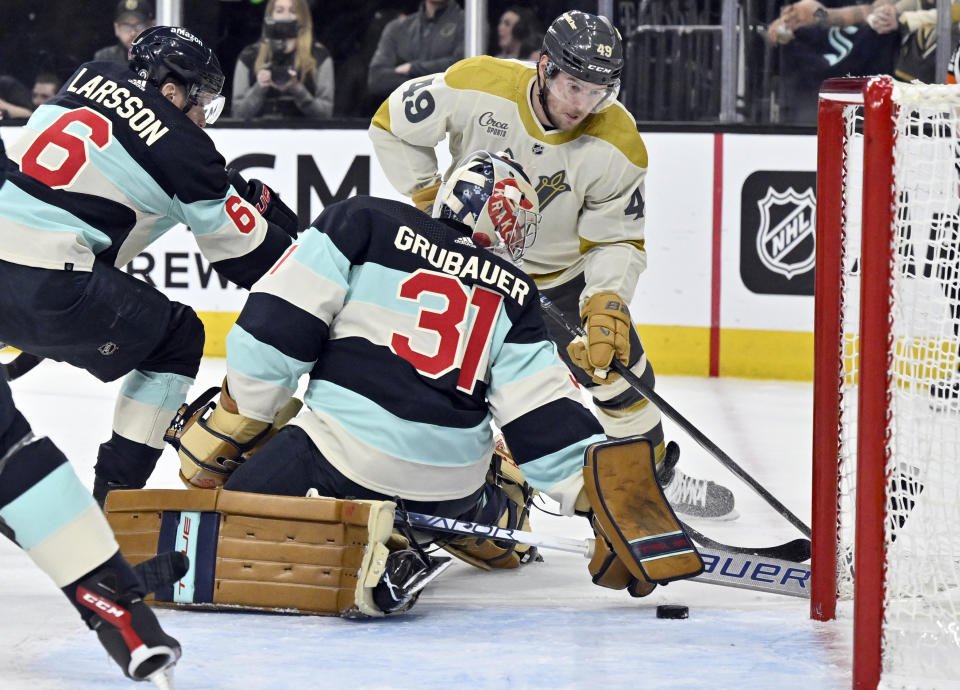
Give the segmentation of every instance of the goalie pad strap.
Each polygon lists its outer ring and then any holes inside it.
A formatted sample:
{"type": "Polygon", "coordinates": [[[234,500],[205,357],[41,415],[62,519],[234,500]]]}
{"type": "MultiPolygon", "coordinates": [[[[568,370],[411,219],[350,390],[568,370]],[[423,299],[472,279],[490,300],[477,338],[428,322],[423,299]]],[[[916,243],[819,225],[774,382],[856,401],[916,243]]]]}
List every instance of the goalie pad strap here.
{"type": "Polygon", "coordinates": [[[171,549],[187,553],[192,565],[184,578],[165,590],[158,591],[152,603],[169,606],[265,610],[363,617],[384,615],[373,601],[373,589],[379,581],[390,549],[395,506],[389,501],[352,501],[329,498],[302,498],[227,491],[138,490],[110,492],[104,509],[124,556],[134,564],[171,549]]]}
{"type": "Polygon", "coordinates": [[[600,442],[589,447],[585,455],[584,478],[585,491],[596,520],[616,554],[633,577],[660,584],[697,575],[703,570],[703,563],[693,544],[685,534],[666,500],[656,479],[652,444],[647,439],[638,437],[600,442]]]}

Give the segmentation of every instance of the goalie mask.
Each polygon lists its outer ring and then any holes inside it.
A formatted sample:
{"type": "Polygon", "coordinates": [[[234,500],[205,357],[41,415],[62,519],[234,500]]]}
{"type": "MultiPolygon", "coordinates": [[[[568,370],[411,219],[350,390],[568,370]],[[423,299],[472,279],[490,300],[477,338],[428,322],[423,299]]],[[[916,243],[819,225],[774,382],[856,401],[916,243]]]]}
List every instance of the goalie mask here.
{"type": "Polygon", "coordinates": [[[620,35],[608,18],[579,11],[569,11],[554,20],[544,36],[541,51],[548,59],[543,72],[544,76],[541,88],[541,100],[545,91],[549,90],[558,99],[567,103],[589,101],[590,112],[598,112],[616,100],[620,87],[620,78],[624,65],[623,47],[620,35]],[[560,71],[574,78],[560,82],[556,78],[560,71]]]}
{"type": "Polygon", "coordinates": [[[494,154],[484,151],[478,151],[468,156],[446,176],[438,192],[433,212],[434,217],[457,220],[472,229],[471,237],[475,243],[509,259],[518,264],[524,252],[535,240],[540,217],[538,197],[530,181],[519,164],[500,153],[494,154]]]}
{"type": "Polygon", "coordinates": [[[216,121],[223,109],[224,101],[221,92],[225,78],[216,55],[196,36],[181,27],[157,26],[144,30],[131,45],[129,53],[129,67],[139,76],[159,88],[168,80],[172,79],[183,86],[187,95],[187,106],[185,112],[195,105],[203,109],[206,123],[211,124],[216,121]]]}

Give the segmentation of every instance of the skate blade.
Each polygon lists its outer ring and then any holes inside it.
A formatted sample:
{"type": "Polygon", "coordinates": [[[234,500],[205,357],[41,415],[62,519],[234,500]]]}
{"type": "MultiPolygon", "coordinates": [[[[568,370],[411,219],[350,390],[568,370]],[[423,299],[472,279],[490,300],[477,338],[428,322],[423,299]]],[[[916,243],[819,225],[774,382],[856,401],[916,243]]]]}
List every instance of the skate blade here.
{"type": "Polygon", "coordinates": [[[159,690],[174,690],[174,676],[175,662],[152,673],[147,678],[159,690]]]}
{"type": "Polygon", "coordinates": [[[419,573],[409,581],[404,584],[403,589],[405,596],[411,596],[421,591],[424,587],[435,579],[452,565],[453,561],[451,557],[433,557],[434,563],[427,569],[419,573]]]}

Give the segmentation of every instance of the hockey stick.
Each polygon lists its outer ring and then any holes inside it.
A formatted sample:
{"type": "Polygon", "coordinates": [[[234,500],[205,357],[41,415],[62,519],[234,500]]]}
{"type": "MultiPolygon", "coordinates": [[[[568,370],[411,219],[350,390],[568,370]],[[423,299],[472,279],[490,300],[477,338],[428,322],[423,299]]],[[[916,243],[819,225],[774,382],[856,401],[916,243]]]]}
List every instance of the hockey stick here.
{"type": "MultiPolygon", "coordinates": [[[[610,367],[622,376],[631,386],[654,404],[658,409],[686,432],[702,447],[729,470],[749,486],[763,499],[807,538],[811,538],[811,529],[722,450],[689,421],[630,370],[625,364],[614,358],[610,367]]],[[[575,337],[583,337],[587,335],[582,327],[570,324],[563,313],[547,298],[541,294],[540,300],[543,310],[569,333],[575,337]]]]}
{"type": "MultiPolygon", "coordinates": [[[[700,546],[709,549],[716,549],[733,554],[751,555],[799,563],[811,559],[811,541],[804,539],[797,539],[777,545],[762,547],[749,547],[737,546],[721,543],[706,536],[683,521],[678,520],[689,537],[700,546]]],[[[548,514],[556,516],[561,515],[545,509],[542,505],[534,503],[535,507],[548,514]]]]}
{"type": "MultiPolygon", "coordinates": [[[[705,565],[705,571],[692,579],[699,582],[798,597],[809,598],[808,582],[810,575],[810,567],[804,564],[766,556],[735,553],[716,548],[698,548],[705,565]]],[[[421,530],[455,534],[576,553],[587,559],[592,557],[595,545],[595,539],[578,539],[541,534],[477,523],[410,512],[405,512],[408,522],[398,515],[398,522],[421,530]]]]}
{"type": "Polygon", "coordinates": [[[9,381],[15,380],[32,369],[40,363],[44,358],[24,352],[22,352],[13,359],[7,363],[0,364],[0,374],[9,381]]]}
{"type": "Polygon", "coordinates": [[[764,547],[743,547],[724,544],[711,539],[707,537],[681,520],[680,524],[691,539],[707,549],[715,549],[734,554],[776,559],[795,563],[799,563],[811,559],[811,542],[806,539],[797,539],[774,546],[764,547]]]}

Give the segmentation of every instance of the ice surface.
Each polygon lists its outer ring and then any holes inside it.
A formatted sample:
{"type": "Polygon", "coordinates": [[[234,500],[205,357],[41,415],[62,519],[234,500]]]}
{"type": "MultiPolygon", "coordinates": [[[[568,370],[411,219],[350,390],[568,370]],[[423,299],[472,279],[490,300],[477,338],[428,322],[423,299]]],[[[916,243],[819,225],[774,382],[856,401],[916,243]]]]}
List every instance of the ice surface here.
{"type": "MultiPolygon", "coordinates": [[[[178,689],[345,688],[604,688],[829,689],[850,687],[850,632],[846,623],[811,622],[805,600],[689,582],[674,583],[641,600],[591,585],[583,557],[544,550],[545,561],[512,572],[481,572],[458,562],[429,587],[411,613],[391,620],[355,621],[319,617],[158,610],[164,628],[180,640],[185,652],[176,672],[178,689]],[[690,606],[688,620],[657,620],[655,607],[666,602],[690,606]]],[[[808,524],[810,516],[810,440],[812,388],[810,384],[658,376],[658,392],[808,524]]],[[[0,541],[0,690],[88,689],[130,686],[52,583],[9,541],[0,541]]],[[[66,365],[46,362],[13,384],[15,400],[38,432],[48,434],[69,456],[82,480],[91,487],[97,445],[108,438],[117,384],[104,384],[66,365]]],[[[801,535],[744,485],[668,421],[667,435],[681,443],[681,467],[688,473],[724,482],[735,491],[740,518],[731,523],[692,522],[700,531],[722,542],[754,546],[779,543],[801,535]]],[[[584,520],[533,515],[533,530],[581,538],[590,536],[584,520]]],[[[178,488],[176,455],[167,449],[148,487],[178,488]]],[[[219,381],[225,371],[222,359],[205,362],[193,394],[219,381]]]]}

